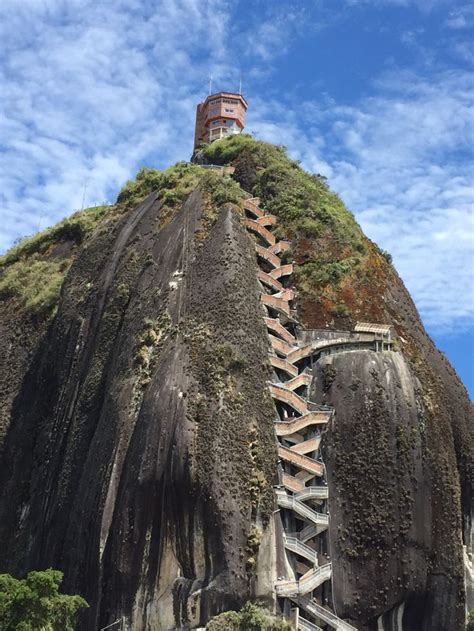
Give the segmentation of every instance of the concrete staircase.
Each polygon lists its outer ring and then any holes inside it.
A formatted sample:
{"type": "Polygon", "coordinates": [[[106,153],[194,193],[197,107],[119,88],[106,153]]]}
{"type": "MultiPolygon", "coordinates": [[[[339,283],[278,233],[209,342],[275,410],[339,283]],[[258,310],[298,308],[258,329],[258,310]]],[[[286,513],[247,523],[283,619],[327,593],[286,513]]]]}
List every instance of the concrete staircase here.
{"type": "Polygon", "coordinates": [[[254,235],[262,304],[270,345],[269,360],[276,378],[268,384],[278,415],[275,421],[275,431],[278,447],[280,484],[276,488],[276,503],[282,512],[283,544],[287,552],[288,567],[292,569],[293,576],[287,580],[278,580],[275,587],[278,598],[291,600],[296,606],[291,605],[299,629],[306,631],[321,631],[320,627],[300,615],[301,609],[332,629],[343,631],[356,631],[355,627],[340,619],[334,612],[318,603],[313,593],[318,587],[330,579],[332,574],[332,562],[318,565],[318,541],[326,535],[329,525],[329,516],[327,511],[328,489],[320,449],[321,433],[332,419],[333,409],[309,403],[307,398],[312,379],[309,368],[324,355],[355,350],[385,351],[391,348],[391,326],[358,322],[353,331],[321,331],[298,328],[296,313],[292,307],[295,291],[287,286],[293,272],[293,264],[281,260],[280,255],[290,249],[291,244],[284,240],[278,240],[272,232],[278,218],[261,210],[259,198],[248,198],[242,202],[246,215],[245,226],[254,235]],[[292,524],[291,530],[284,525],[292,524]]]}
{"type": "Polygon", "coordinates": [[[303,597],[299,597],[297,603],[302,609],[318,618],[332,628],[338,631],[357,631],[356,627],[353,626],[339,618],[333,612],[319,604],[313,599],[303,597]]]}
{"type": "MultiPolygon", "coordinates": [[[[318,565],[317,539],[328,529],[329,519],[325,504],[328,498],[328,488],[325,482],[325,472],[319,451],[322,430],[331,419],[332,410],[310,411],[306,397],[312,378],[297,362],[311,355],[312,344],[300,345],[294,333],[295,320],[291,305],[296,293],[285,286],[284,282],[293,272],[293,264],[282,262],[279,255],[290,247],[289,242],[276,240],[270,229],[278,223],[276,217],[266,214],[259,206],[259,199],[251,198],[243,202],[247,217],[244,224],[256,239],[256,255],[260,267],[258,278],[261,284],[261,302],[266,313],[264,320],[268,330],[270,345],[270,363],[278,375],[278,380],[269,383],[269,390],[275,402],[278,414],[275,424],[275,431],[278,443],[278,453],[281,463],[281,485],[276,488],[276,501],[280,509],[288,512],[288,522],[296,526],[296,532],[284,532],[283,543],[289,557],[288,562],[294,569],[295,576],[288,580],[279,580],[274,587],[279,598],[297,599],[312,592],[331,577],[332,567],[330,562],[318,565]]],[[[298,628],[311,631],[320,630],[317,624],[299,616],[297,610],[298,628]]]]}

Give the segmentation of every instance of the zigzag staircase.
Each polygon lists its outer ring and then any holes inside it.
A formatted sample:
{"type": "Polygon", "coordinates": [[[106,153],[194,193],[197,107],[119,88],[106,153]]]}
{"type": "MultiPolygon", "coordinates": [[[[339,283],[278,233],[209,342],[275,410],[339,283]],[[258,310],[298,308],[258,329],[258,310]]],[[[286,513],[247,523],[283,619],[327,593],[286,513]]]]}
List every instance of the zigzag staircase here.
{"type": "Polygon", "coordinates": [[[316,618],[318,622],[337,630],[356,631],[354,627],[346,623],[315,600],[321,597],[321,586],[331,579],[332,567],[327,554],[322,553],[328,546],[321,539],[328,529],[329,519],[327,508],[328,490],[324,468],[319,449],[322,430],[330,420],[333,413],[331,409],[309,403],[307,397],[312,377],[305,367],[305,360],[318,350],[310,344],[300,345],[295,336],[296,315],[290,306],[296,294],[288,285],[293,271],[292,263],[282,263],[280,255],[290,248],[289,242],[276,239],[270,229],[278,223],[276,217],[265,213],[260,207],[258,197],[244,200],[246,228],[255,235],[262,304],[266,313],[265,321],[270,342],[270,362],[276,378],[268,385],[278,414],[275,423],[275,431],[278,443],[280,485],[276,489],[276,500],[281,512],[289,578],[279,579],[275,586],[277,597],[283,601],[283,610],[292,610],[298,629],[306,631],[322,631],[317,624],[301,616],[301,610],[316,618]],[[289,601],[285,609],[284,600],[289,601]]]}

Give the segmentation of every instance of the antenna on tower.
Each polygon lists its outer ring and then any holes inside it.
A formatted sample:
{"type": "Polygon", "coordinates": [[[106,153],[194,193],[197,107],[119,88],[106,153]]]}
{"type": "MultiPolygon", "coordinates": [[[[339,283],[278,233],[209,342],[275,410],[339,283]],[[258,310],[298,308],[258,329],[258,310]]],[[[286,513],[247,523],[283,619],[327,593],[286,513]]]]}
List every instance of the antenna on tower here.
{"type": "Polygon", "coordinates": [[[209,84],[209,95],[211,95],[212,89],[212,74],[210,75],[209,84]]]}
{"type": "Polygon", "coordinates": [[[239,90],[239,94],[242,95],[242,75],[240,75],[239,90]]]}

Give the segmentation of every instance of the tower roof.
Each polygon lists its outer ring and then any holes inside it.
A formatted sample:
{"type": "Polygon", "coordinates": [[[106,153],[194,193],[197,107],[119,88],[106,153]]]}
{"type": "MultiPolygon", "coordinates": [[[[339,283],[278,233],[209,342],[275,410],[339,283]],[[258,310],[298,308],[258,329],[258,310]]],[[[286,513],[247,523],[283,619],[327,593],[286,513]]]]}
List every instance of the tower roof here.
{"type": "Polygon", "coordinates": [[[245,98],[242,94],[238,93],[221,91],[221,92],[214,93],[207,96],[206,99],[202,102],[202,106],[205,106],[209,101],[214,99],[223,97],[236,98],[241,100],[246,110],[248,108],[248,104],[245,98]]]}

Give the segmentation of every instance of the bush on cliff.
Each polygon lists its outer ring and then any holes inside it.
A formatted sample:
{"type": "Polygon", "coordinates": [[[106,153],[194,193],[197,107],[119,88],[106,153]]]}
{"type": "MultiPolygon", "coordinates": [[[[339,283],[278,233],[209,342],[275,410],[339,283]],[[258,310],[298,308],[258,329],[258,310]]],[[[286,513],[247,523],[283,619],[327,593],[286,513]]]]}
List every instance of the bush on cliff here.
{"type": "Polygon", "coordinates": [[[25,308],[29,313],[35,316],[44,316],[53,313],[56,306],[65,271],[69,266],[68,261],[45,261],[32,258],[18,261],[6,268],[0,279],[0,299],[11,298],[16,298],[20,306],[25,308]]]}
{"type": "Polygon", "coordinates": [[[293,627],[290,622],[267,613],[255,604],[248,602],[238,613],[233,611],[225,612],[213,618],[206,626],[206,631],[291,631],[293,627]]]}
{"type": "Polygon", "coordinates": [[[138,204],[148,195],[156,190],[163,196],[165,204],[170,205],[175,205],[182,202],[186,196],[196,187],[200,176],[203,170],[198,166],[181,161],[166,169],[161,170],[145,167],[140,169],[135,179],[127,182],[120,191],[117,199],[117,203],[124,204],[128,207],[138,204]]]}
{"type": "Polygon", "coordinates": [[[99,206],[79,211],[61,221],[53,227],[44,230],[33,236],[22,239],[4,255],[0,257],[0,299],[15,299],[15,306],[25,310],[30,315],[37,319],[46,319],[54,314],[63,280],[79,247],[91,234],[104,215],[115,210],[115,206],[99,206]]]}
{"type": "Polygon", "coordinates": [[[218,206],[228,202],[239,203],[242,197],[242,192],[236,181],[218,171],[210,170],[197,165],[181,161],[166,169],[160,170],[144,167],[139,171],[135,179],[127,182],[118,195],[117,202],[122,203],[129,207],[137,204],[155,190],[163,200],[165,205],[171,207],[179,206],[184,202],[187,195],[197,188],[211,196],[214,202],[218,206]]]}
{"type": "Polygon", "coordinates": [[[0,574],[0,628],[4,631],[74,631],[74,619],[77,611],[88,606],[87,602],[80,596],[61,594],[59,588],[63,578],[62,572],[51,569],[43,571],[31,572],[23,579],[17,579],[8,574],[0,574]]]}
{"type": "Polygon", "coordinates": [[[468,614],[467,624],[466,629],[466,631],[474,631],[474,609],[471,609],[468,614]]]}

